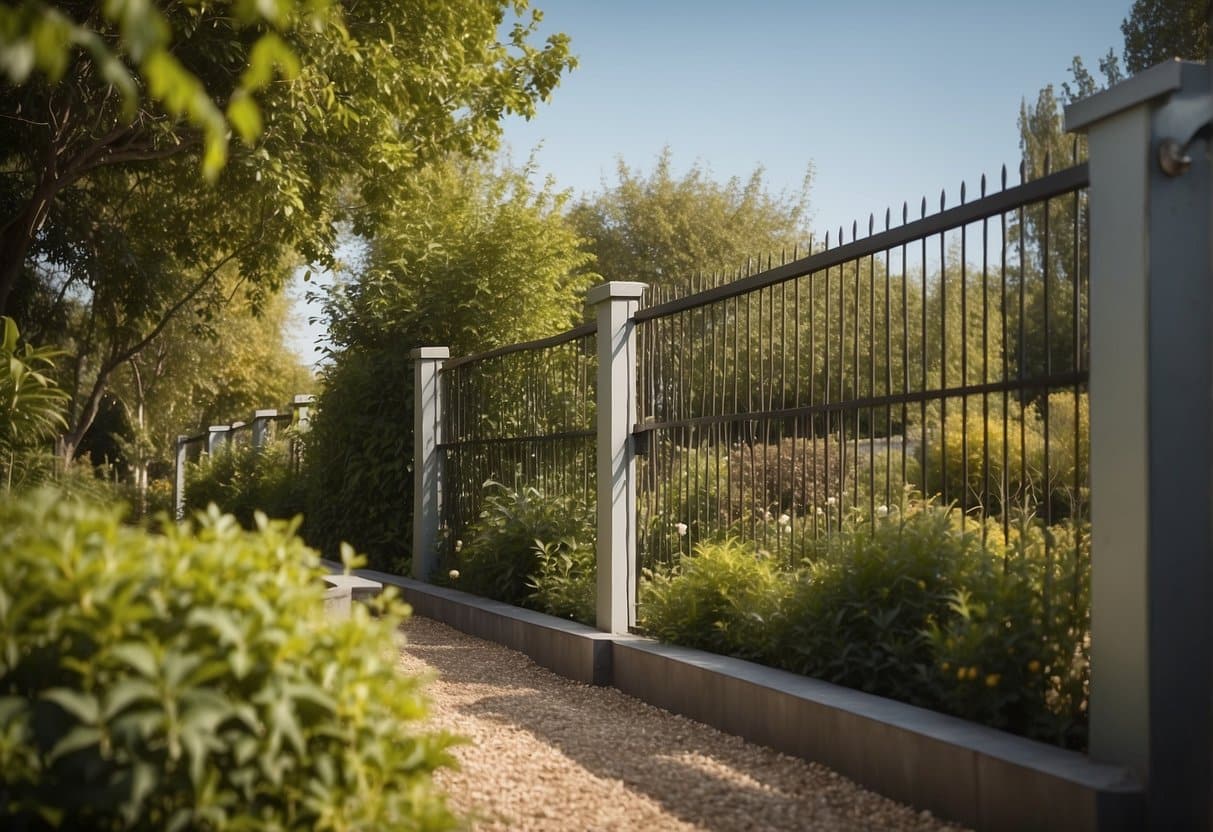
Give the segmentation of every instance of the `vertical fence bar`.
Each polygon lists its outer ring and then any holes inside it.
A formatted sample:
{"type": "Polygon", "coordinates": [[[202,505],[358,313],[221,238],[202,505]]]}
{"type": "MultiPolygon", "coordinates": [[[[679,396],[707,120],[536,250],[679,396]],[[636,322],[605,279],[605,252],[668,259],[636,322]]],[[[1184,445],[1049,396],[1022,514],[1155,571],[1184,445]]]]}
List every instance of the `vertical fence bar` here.
{"type": "Polygon", "coordinates": [[[1066,128],[1088,133],[1090,150],[1090,422],[1093,549],[1092,606],[1091,756],[1131,767],[1148,785],[1146,828],[1209,829],[1213,823],[1213,570],[1210,512],[1213,505],[1213,271],[1210,267],[1211,178],[1207,139],[1193,139],[1213,121],[1213,100],[1205,67],[1169,61],[1067,109],[1066,128]]]}
{"type": "Polygon", "coordinates": [[[442,410],[441,380],[439,372],[442,364],[450,355],[447,347],[423,347],[410,351],[410,357],[414,363],[414,493],[412,559],[412,577],[426,581],[438,566],[437,547],[442,506],[442,467],[439,444],[441,440],[442,410]]]}
{"type": "Polygon", "coordinates": [[[637,364],[635,326],[632,317],[647,286],[637,282],[611,282],[594,287],[587,295],[587,305],[596,308],[598,361],[597,378],[597,596],[596,619],[599,629],[613,633],[626,633],[634,621],[636,580],[636,539],[635,518],[637,485],[631,432],[636,420],[636,376],[637,364]]]}

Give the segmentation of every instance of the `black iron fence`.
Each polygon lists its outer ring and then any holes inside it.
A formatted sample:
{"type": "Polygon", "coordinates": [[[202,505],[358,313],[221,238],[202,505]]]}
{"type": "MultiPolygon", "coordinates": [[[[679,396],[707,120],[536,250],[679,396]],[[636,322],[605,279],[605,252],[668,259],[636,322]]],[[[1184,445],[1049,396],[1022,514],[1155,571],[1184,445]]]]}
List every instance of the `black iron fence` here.
{"type": "Polygon", "coordinates": [[[596,367],[595,326],[591,322],[556,336],[446,361],[442,367],[440,379],[443,403],[441,440],[438,444],[443,473],[442,525],[446,547],[453,547],[480,514],[487,486],[495,482],[512,489],[536,488],[541,494],[574,497],[592,508],[595,501],[595,384],[596,367]]]}
{"type": "Polygon", "coordinates": [[[1080,164],[1008,187],[1005,169],[994,189],[983,178],[977,200],[968,198],[962,185],[959,204],[929,215],[925,198],[913,218],[906,204],[898,217],[869,218],[866,238],[855,225],[845,243],[843,228],[798,260],[758,263],[740,278],[671,300],[660,298],[635,314],[638,332],[639,555],[642,567],[670,560],[702,540],[730,536],[754,541],[766,550],[794,559],[809,542],[849,521],[904,511],[908,501],[930,498],[957,506],[983,536],[1031,517],[1048,524],[1087,517],[1087,166],[1080,164]]]}

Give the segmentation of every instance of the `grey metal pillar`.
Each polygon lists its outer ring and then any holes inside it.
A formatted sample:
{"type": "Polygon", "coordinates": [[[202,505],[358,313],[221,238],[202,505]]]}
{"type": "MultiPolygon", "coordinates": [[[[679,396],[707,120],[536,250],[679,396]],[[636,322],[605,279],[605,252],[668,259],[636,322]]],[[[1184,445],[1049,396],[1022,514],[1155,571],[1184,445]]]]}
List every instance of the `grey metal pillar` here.
{"type": "Polygon", "coordinates": [[[1091,352],[1092,608],[1091,757],[1130,766],[1147,785],[1147,827],[1159,829],[1210,829],[1213,825],[1213,259],[1210,247],[1212,189],[1207,134],[1213,115],[1208,73],[1203,65],[1168,61],[1067,109],[1066,129],[1086,131],[1090,147],[1091,252],[1090,305],[1091,352]]]}
{"type": "Polygon", "coordinates": [[[412,577],[426,582],[438,567],[437,548],[441,516],[442,494],[441,486],[442,470],[439,448],[442,425],[442,398],[439,372],[442,364],[450,355],[447,347],[424,347],[411,350],[410,357],[414,362],[414,487],[412,561],[412,577]]]}
{"type": "Polygon", "coordinates": [[[311,406],[313,406],[316,400],[316,396],[311,394],[300,394],[294,396],[292,403],[293,415],[292,424],[305,430],[310,423],[310,418],[311,406]]]}
{"type": "Polygon", "coordinates": [[[634,282],[610,282],[592,288],[587,295],[587,305],[596,308],[598,361],[597,378],[597,576],[596,622],[599,629],[611,633],[627,633],[635,619],[636,561],[636,474],[631,432],[636,420],[636,349],[635,326],[631,318],[647,285],[634,282]]]}
{"type": "Polygon", "coordinates": [[[269,438],[269,423],[278,416],[278,411],[274,409],[255,410],[252,422],[252,444],[254,448],[259,450],[265,447],[269,438]]]}
{"type": "Polygon", "coordinates": [[[228,444],[231,429],[229,425],[213,425],[208,427],[207,431],[206,448],[208,455],[213,455],[228,444]]]}
{"type": "Polygon", "coordinates": [[[176,439],[175,452],[174,485],[174,518],[179,521],[184,519],[185,509],[185,499],[184,494],[187,444],[188,436],[180,435],[176,439]]]}

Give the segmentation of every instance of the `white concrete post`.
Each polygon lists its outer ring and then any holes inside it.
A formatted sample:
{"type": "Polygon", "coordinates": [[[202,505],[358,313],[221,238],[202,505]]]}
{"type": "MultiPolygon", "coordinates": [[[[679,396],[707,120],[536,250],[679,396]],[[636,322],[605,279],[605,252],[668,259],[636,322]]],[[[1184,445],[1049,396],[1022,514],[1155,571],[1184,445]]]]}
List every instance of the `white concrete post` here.
{"type": "Polygon", "coordinates": [[[184,498],[187,443],[188,437],[184,435],[179,435],[176,441],[175,454],[174,487],[174,518],[179,521],[184,519],[185,509],[185,496],[184,498]]]}
{"type": "Polygon", "coordinates": [[[252,444],[255,449],[260,450],[268,444],[270,422],[278,416],[278,411],[274,409],[255,410],[252,423],[252,444]]]}
{"type": "Polygon", "coordinates": [[[410,357],[414,363],[414,486],[412,559],[412,575],[416,580],[428,581],[438,565],[437,548],[441,517],[442,493],[442,465],[439,450],[442,428],[442,398],[439,372],[444,361],[449,358],[449,349],[445,347],[423,347],[410,351],[410,357]]]}
{"type": "Polygon", "coordinates": [[[1207,70],[1200,65],[1168,61],[1066,109],[1066,129],[1087,132],[1090,151],[1090,379],[1092,539],[1092,595],[1090,753],[1094,759],[1129,766],[1148,786],[1146,829],[1209,829],[1213,823],[1213,476],[1213,276],[1210,246],[1213,192],[1206,135],[1213,113],[1207,70]]]}
{"type": "Polygon", "coordinates": [[[597,577],[596,622],[599,629],[611,633],[627,633],[635,620],[635,605],[637,546],[635,525],[637,484],[631,433],[636,420],[636,381],[637,363],[635,325],[631,318],[647,285],[635,282],[610,282],[592,288],[587,295],[587,305],[596,308],[598,365],[597,372],[597,577]]]}
{"type": "Polygon", "coordinates": [[[231,429],[229,425],[212,425],[208,427],[206,443],[207,454],[212,456],[218,452],[221,448],[226,447],[230,438],[230,431],[231,429]]]}
{"type": "Polygon", "coordinates": [[[292,424],[302,428],[310,424],[310,409],[316,400],[316,396],[309,394],[294,395],[292,403],[293,415],[292,424]]]}

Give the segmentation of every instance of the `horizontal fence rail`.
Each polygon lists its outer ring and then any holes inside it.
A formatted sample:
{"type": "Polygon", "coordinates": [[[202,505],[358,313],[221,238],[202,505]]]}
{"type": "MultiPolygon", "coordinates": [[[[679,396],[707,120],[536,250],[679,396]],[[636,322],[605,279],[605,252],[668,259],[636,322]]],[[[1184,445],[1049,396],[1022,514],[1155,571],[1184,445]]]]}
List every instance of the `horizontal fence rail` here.
{"type": "Polygon", "coordinates": [[[534,491],[550,500],[564,498],[593,510],[595,494],[595,419],[596,327],[592,322],[552,337],[444,361],[440,372],[443,406],[439,451],[443,474],[442,529],[445,554],[453,553],[481,512],[495,484],[513,491],[534,491]]]}
{"type": "MultiPolygon", "coordinates": [[[[682,298],[660,301],[634,313],[639,339],[637,448],[641,449],[638,505],[641,566],[669,563],[701,541],[735,536],[794,562],[832,530],[904,512],[925,498],[957,506],[976,533],[1007,536],[1029,516],[1046,525],[1085,523],[1087,516],[1087,165],[1078,164],[1022,184],[987,193],[983,178],[980,198],[959,205],[928,216],[925,199],[915,221],[904,206],[899,228],[886,212],[883,231],[870,218],[867,237],[842,244],[843,232],[810,255],[682,298]]],[[[1071,568],[1089,556],[1074,533],[1056,559],[1071,568]]],[[[1056,584],[1078,591],[1057,569],[1056,584]]]]}

